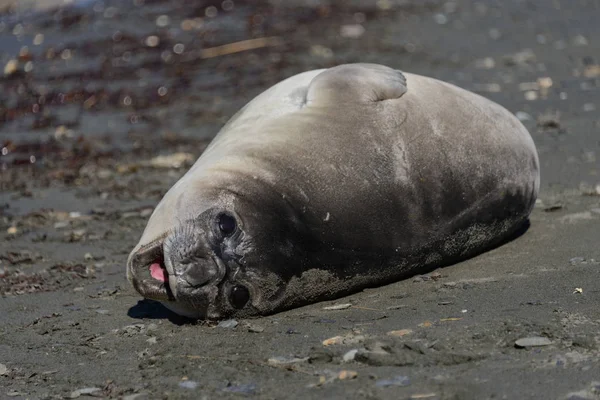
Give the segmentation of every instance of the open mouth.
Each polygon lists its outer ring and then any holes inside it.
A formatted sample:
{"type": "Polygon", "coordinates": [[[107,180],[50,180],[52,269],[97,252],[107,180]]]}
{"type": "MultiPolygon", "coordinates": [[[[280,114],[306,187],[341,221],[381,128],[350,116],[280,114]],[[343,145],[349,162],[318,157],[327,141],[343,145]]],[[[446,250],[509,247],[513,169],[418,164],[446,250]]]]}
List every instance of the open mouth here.
{"type": "Polygon", "coordinates": [[[166,282],[168,279],[168,274],[165,267],[160,262],[156,262],[151,264],[149,268],[150,272],[150,275],[155,279],[162,282],[166,282]]]}
{"type": "Polygon", "coordinates": [[[162,244],[163,240],[158,240],[148,245],[144,246],[133,255],[129,267],[131,277],[131,281],[134,287],[143,297],[155,300],[162,301],[174,300],[173,296],[169,287],[169,275],[165,265],[163,254],[162,244]]]}

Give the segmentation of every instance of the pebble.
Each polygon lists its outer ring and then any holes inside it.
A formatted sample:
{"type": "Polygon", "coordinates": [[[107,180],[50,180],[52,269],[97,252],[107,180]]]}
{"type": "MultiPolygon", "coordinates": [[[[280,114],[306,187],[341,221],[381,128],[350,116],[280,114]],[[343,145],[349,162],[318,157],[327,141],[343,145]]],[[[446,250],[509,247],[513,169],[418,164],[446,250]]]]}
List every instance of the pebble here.
{"type": "Polygon", "coordinates": [[[230,320],[221,321],[216,327],[228,329],[233,329],[237,327],[239,323],[235,320],[234,319],[230,319],[230,320]]]}
{"type": "Polygon", "coordinates": [[[228,386],[222,389],[225,392],[242,394],[249,395],[253,395],[256,393],[257,389],[257,385],[255,384],[244,384],[240,385],[236,385],[228,386]]]}
{"type": "Polygon", "coordinates": [[[406,376],[396,376],[396,377],[389,379],[384,379],[376,381],[375,385],[379,387],[400,386],[407,386],[411,383],[410,382],[409,378],[406,376]]]}
{"type": "Polygon", "coordinates": [[[151,47],[155,47],[159,45],[160,41],[159,37],[154,35],[150,36],[148,36],[145,41],[146,46],[151,47]]]}
{"type": "Polygon", "coordinates": [[[533,119],[531,115],[527,113],[522,111],[519,111],[515,113],[515,115],[520,121],[524,121],[531,120],[533,119]]]}
{"type": "Polygon", "coordinates": [[[486,57],[486,58],[476,60],[475,63],[475,68],[482,69],[491,69],[495,67],[495,63],[494,59],[490,57],[486,57]]]}
{"type": "Polygon", "coordinates": [[[351,350],[350,350],[343,355],[343,362],[350,362],[354,361],[356,355],[358,351],[358,349],[353,349],[351,350]]]}
{"type": "Polygon", "coordinates": [[[186,389],[194,390],[195,389],[199,386],[199,383],[195,381],[187,380],[186,380],[179,383],[179,387],[186,389]]]}
{"type": "Polygon", "coordinates": [[[65,228],[69,226],[69,222],[65,221],[60,221],[58,222],[57,222],[53,225],[55,229],[61,229],[65,228]]]}
{"type": "Polygon", "coordinates": [[[309,359],[309,357],[300,358],[294,357],[289,357],[291,358],[280,356],[274,356],[276,357],[272,357],[267,360],[268,365],[275,366],[282,366],[294,364],[307,362],[309,359]]]}
{"type": "Polygon", "coordinates": [[[101,389],[100,388],[92,387],[88,387],[90,388],[86,388],[78,389],[70,393],[72,394],[68,397],[72,399],[80,397],[82,395],[92,395],[96,392],[101,391],[101,389]]]}
{"type": "Polygon", "coordinates": [[[585,103],[583,106],[583,111],[585,112],[589,112],[597,110],[595,104],[591,103],[585,103]]]}
{"type": "Polygon", "coordinates": [[[386,307],[387,310],[396,310],[400,309],[405,308],[408,306],[406,305],[394,305],[386,307]]]}
{"type": "Polygon", "coordinates": [[[343,336],[337,336],[327,339],[322,342],[323,346],[328,346],[340,344],[352,344],[364,342],[365,336],[363,335],[348,334],[343,336]]]}
{"type": "Polygon", "coordinates": [[[324,307],[323,310],[342,310],[350,308],[353,305],[350,303],[346,303],[344,304],[340,304],[324,307]]]}
{"type": "Polygon", "coordinates": [[[588,44],[588,40],[582,35],[578,35],[573,38],[573,44],[576,46],[587,46],[588,44]]]}
{"type": "Polygon", "coordinates": [[[165,169],[177,169],[186,166],[191,165],[194,160],[194,156],[189,153],[183,153],[181,152],[168,155],[155,157],[148,162],[147,165],[154,168],[165,169]]]}
{"type": "Polygon", "coordinates": [[[18,61],[13,59],[8,61],[4,68],[4,74],[5,76],[9,76],[17,72],[18,68],[18,61]]]}
{"type": "Polygon", "coordinates": [[[402,329],[400,330],[395,330],[387,332],[387,335],[392,336],[398,337],[402,337],[410,334],[414,332],[410,329],[402,329]]]}
{"type": "Polygon", "coordinates": [[[574,257],[569,260],[569,261],[571,265],[575,265],[583,263],[586,259],[583,257],[574,257]]]}
{"type": "Polygon", "coordinates": [[[259,333],[263,332],[265,328],[262,326],[248,323],[244,325],[247,328],[248,332],[255,333],[259,333]]]}
{"type": "Polygon", "coordinates": [[[506,65],[521,65],[529,63],[535,62],[536,58],[534,52],[530,49],[526,49],[509,55],[504,56],[504,61],[506,65]]]}
{"type": "Polygon", "coordinates": [[[358,375],[359,374],[355,371],[347,370],[343,370],[339,372],[338,377],[339,380],[346,380],[355,379],[358,375]]]}
{"type": "Polygon", "coordinates": [[[0,376],[6,375],[8,371],[8,369],[5,364],[0,364],[0,376]]]}
{"type": "Polygon", "coordinates": [[[349,38],[353,38],[353,39],[361,37],[365,32],[365,28],[360,24],[352,24],[348,25],[342,25],[340,29],[340,34],[342,37],[349,38]]]}
{"type": "Polygon", "coordinates": [[[141,398],[147,399],[148,397],[148,393],[134,393],[136,394],[127,395],[123,397],[122,396],[122,400],[137,400],[141,398]]]}
{"type": "Polygon", "coordinates": [[[524,95],[525,99],[529,101],[533,101],[537,99],[538,97],[538,96],[537,92],[533,91],[528,91],[524,93],[524,95]]]}
{"type": "Polygon", "coordinates": [[[515,341],[515,347],[519,348],[534,347],[546,346],[552,344],[552,343],[548,338],[544,337],[527,337],[525,338],[521,338],[515,341]]]}
{"type": "Polygon", "coordinates": [[[448,19],[446,15],[440,13],[436,13],[433,17],[436,23],[442,25],[446,24],[448,21],[448,19]]]}

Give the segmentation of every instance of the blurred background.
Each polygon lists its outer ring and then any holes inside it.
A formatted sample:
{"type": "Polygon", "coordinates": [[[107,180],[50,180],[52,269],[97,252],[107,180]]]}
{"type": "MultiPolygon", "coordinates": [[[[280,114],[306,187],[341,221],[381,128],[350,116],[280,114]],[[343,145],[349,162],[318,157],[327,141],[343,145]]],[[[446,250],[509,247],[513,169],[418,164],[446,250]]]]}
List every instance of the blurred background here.
{"type": "Polygon", "coordinates": [[[276,0],[268,1],[60,0],[34,1],[0,0],[0,62],[4,70],[0,79],[0,186],[3,192],[17,192],[29,197],[32,187],[77,187],[77,197],[158,200],[180,173],[170,169],[188,166],[231,115],[262,90],[295,73],[350,62],[374,62],[448,81],[498,102],[517,115],[532,133],[541,155],[543,188],[595,190],[599,177],[600,124],[599,99],[600,66],[599,1],[595,0],[444,0],[276,0]]]}

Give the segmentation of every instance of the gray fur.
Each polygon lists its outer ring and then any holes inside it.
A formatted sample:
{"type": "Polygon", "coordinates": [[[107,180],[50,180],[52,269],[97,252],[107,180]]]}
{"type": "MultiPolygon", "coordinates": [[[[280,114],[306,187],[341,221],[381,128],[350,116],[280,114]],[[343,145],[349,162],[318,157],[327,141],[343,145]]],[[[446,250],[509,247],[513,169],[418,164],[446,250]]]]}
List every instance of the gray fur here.
{"type": "MultiPolygon", "coordinates": [[[[414,273],[469,257],[504,241],[527,220],[539,190],[539,164],[536,149],[528,132],[512,114],[496,103],[447,83],[373,64],[351,64],[299,74],[270,88],[250,102],[227,123],[191,169],[173,186],[155,209],[137,247],[132,251],[128,264],[128,278],[142,295],[161,300],[181,314],[213,318],[265,314],[350,293],[365,287],[388,283],[414,273]],[[163,253],[165,238],[198,259],[197,268],[209,268],[218,279],[201,287],[193,287],[170,276],[170,286],[177,285],[171,297],[142,273],[148,262],[163,253]],[[234,214],[240,224],[235,238],[219,239],[212,233],[215,216],[224,211],[234,214]],[[247,287],[252,300],[240,311],[229,305],[226,293],[235,283],[247,287]]],[[[175,264],[189,255],[168,254],[163,256],[175,264]]]]}

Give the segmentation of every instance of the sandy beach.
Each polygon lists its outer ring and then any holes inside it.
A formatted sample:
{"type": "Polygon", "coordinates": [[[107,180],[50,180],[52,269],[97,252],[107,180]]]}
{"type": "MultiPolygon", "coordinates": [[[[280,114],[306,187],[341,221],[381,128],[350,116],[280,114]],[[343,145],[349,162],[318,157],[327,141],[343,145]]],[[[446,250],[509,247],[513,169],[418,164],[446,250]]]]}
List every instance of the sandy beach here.
{"type": "Polygon", "coordinates": [[[600,3],[596,0],[416,1],[230,1],[91,1],[32,7],[31,3],[0,2],[0,275],[0,398],[26,399],[105,398],[143,399],[286,398],[439,399],[600,399],[600,24],[600,3]],[[447,81],[496,101],[515,114],[530,131],[540,155],[542,184],[529,229],[515,240],[467,261],[361,293],[257,319],[212,322],[184,320],[156,303],[141,298],[125,279],[125,264],[155,205],[199,155],[229,117],[261,91],[298,72],[352,62],[374,62],[447,81]]]}

